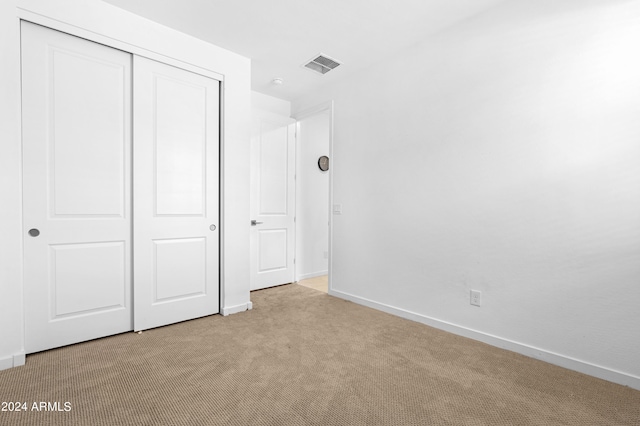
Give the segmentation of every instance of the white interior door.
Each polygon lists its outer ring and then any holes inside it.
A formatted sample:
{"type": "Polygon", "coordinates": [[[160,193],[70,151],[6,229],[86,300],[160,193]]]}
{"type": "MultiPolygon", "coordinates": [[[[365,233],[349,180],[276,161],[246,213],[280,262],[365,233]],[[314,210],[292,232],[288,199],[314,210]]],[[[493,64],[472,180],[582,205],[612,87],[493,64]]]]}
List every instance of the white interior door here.
{"type": "Polygon", "coordinates": [[[135,56],[134,61],[134,141],[134,283],[134,330],[142,330],[219,312],[219,125],[219,81],[144,58],[135,56]]]}
{"type": "Polygon", "coordinates": [[[25,350],[29,353],[131,330],[132,326],[131,297],[130,171],[131,131],[131,55],[126,53],[29,23],[22,23],[23,130],[23,183],[25,327],[25,350]]]}
{"type": "Polygon", "coordinates": [[[251,211],[252,215],[251,248],[251,290],[294,282],[295,264],[295,120],[271,114],[260,114],[254,117],[251,147],[251,211]]]}

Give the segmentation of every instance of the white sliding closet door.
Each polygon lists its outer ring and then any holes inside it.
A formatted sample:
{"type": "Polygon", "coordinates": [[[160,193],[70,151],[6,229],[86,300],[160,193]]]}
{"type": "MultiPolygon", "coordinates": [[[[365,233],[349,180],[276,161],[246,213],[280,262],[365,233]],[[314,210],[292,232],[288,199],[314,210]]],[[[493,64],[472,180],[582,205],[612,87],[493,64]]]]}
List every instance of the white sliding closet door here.
{"type": "Polygon", "coordinates": [[[203,76],[137,56],[134,60],[134,260],[134,330],[141,330],[216,313],[219,309],[219,170],[219,82],[203,76]]]}
{"type": "Polygon", "coordinates": [[[219,312],[219,81],[40,26],[24,22],[22,26],[24,236],[25,346],[27,354],[127,331],[146,329],[219,312]]]}
{"type": "Polygon", "coordinates": [[[131,54],[28,23],[22,23],[23,122],[23,174],[25,349],[29,353],[122,332],[132,330],[131,293],[131,95],[131,54]]]}

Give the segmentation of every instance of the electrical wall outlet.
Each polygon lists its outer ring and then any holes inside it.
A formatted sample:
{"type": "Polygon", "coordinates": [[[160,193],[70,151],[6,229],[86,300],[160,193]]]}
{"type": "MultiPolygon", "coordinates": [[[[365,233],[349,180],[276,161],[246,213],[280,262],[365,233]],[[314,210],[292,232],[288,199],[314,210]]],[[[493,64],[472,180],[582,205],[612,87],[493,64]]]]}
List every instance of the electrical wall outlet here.
{"type": "Polygon", "coordinates": [[[470,293],[470,304],[476,306],[481,306],[481,291],[475,290],[471,290],[470,293]]]}

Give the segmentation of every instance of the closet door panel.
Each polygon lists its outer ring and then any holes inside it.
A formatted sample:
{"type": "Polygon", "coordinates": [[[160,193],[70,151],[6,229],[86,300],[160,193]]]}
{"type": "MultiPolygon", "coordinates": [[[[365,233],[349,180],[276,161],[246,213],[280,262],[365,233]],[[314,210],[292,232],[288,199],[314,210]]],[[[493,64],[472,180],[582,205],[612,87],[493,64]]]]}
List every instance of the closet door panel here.
{"type": "Polygon", "coordinates": [[[219,309],[219,236],[218,223],[219,205],[219,82],[203,76],[137,56],[134,59],[134,200],[134,282],[134,329],[141,330],[217,313],[219,309]]]}
{"type": "Polygon", "coordinates": [[[24,22],[22,26],[23,138],[23,183],[25,326],[25,349],[29,353],[132,330],[131,293],[131,72],[131,55],[124,52],[36,25],[24,22]]]}

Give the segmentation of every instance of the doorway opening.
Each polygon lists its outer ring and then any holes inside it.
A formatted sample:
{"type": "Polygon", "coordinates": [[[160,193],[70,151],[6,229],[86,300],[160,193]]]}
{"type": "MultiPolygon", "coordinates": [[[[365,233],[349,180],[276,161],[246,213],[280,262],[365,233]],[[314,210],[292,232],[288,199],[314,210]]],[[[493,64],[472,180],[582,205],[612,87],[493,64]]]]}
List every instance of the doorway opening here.
{"type": "Polygon", "coordinates": [[[332,103],[327,103],[305,111],[295,115],[297,129],[296,175],[296,281],[300,284],[321,291],[330,293],[332,208],[331,210],[333,157],[332,140],[332,103]]]}
{"type": "Polygon", "coordinates": [[[251,291],[312,279],[316,282],[324,281],[324,291],[330,293],[331,243],[332,122],[332,103],[327,103],[292,116],[274,112],[274,109],[254,108],[252,120],[251,159],[251,223],[246,225],[251,226],[251,291]]]}

